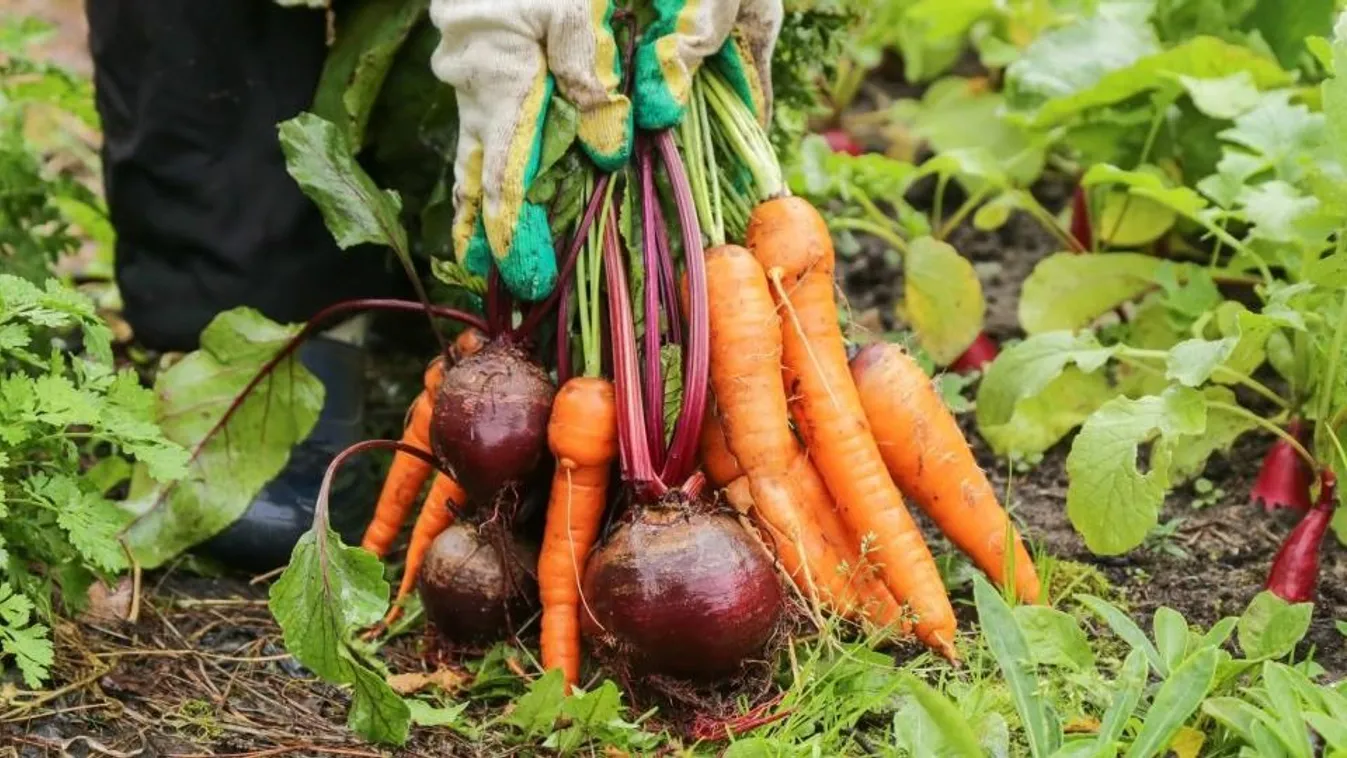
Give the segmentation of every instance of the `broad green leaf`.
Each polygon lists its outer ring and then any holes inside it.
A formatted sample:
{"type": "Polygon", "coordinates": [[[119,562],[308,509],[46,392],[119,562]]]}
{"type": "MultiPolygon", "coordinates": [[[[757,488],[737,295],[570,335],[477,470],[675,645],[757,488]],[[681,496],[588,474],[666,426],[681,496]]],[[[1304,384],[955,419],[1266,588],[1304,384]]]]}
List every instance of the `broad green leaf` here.
{"type": "Polygon", "coordinates": [[[528,691],[515,702],[515,706],[506,721],[516,727],[526,736],[539,736],[551,731],[557,719],[561,715],[565,699],[565,681],[560,669],[554,668],[530,684],[528,691]]]}
{"type": "Polygon", "coordinates": [[[1290,749],[1292,754],[1300,758],[1313,758],[1315,754],[1309,740],[1309,735],[1303,727],[1304,721],[1294,679],[1299,675],[1287,666],[1271,661],[1264,661],[1262,669],[1262,676],[1264,689],[1272,706],[1272,710],[1279,722],[1274,730],[1282,744],[1290,749]]]}
{"type": "Polygon", "coordinates": [[[1112,105],[1149,90],[1175,86],[1175,78],[1181,75],[1201,79],[1221,78],[1240,72],[1247,72],[1258,88],[1269,88],[1288,84],[1292,78],[1276,62],[1246,47],[1229,43],[1214,37],[1202,36],[1188,40],[1173,48],[1138,59],[1128,67],[1109,72],[1088,88],[1048,102],[1035,115],[1034,124],[1040,128],[1056,125],[1090,109],[1112,105]]]}
{"type": "Polygon", "coordinates": [[[952,757],[980,758],[984,755],[981,746],[974,737],[975,731],[963,716],[958,707],[944,695],[924,682],[911,675],[903,675],[903,680],[905,689],[913,698],[939,732],[944,750],[940,754],[952,757]]]}
{"type": "Polygon", "coordinates": [[[1167,671],[1173,671],[1185,658],[1189,636],[1188,623],[1179,612],[1166,606],[1162,606],[1156,610],[1153,619],[1153,632],[1157,650],[1164,661],[1167,671]]]}
{"type": "MultiPolygon", "coordinates": [[[[902,101],[895,110],[895,114],[911,122],[913,132],[931,145],[938,154],[972,148],[982,149],[1002,166],[1014,184],[1026,187],[1041,174],[1045,158],[1044,145],[1015,123],[1002,117],[1003,99],[1000,94],[986,86],[984,81],[952,76],[933,82],[923,95],[919,105],[913,101],[902,101]]],[[[933,0],[943,5],[948,0],[933,0]]]]}
{"type": "Polygon", "coordinates": [[[1135,248],[1147,245],[1157,240],[1172,228],[1178,215],[1166,206],[1148,198],[1129,195],[1126,191],[1114,190],[1107,193],[1098,214],[1094,227],[1099,239],[1113,247],[1135,248]]]}
{"type": "Polygon", "coordinates": [[[1082,605],[1103,619],[1117,636],[1129,645],[1133,651],[1141,651],[1158,675],[1165,675],[1168,670],[1158,651],[1142,629],[1124,612],[1101,598],[1091,595],[1084,594],[1076,596],[1082,605]]]}
{"type": "Polygon", "coordinates": [[[389,586],[380,560],[363,549],[347,546],[325,522],[301,536],[292,553],[290,563],[269,592],[269,607],[282,630],[286,649],[302,664],[328,683],[351,685],[353,696],[347,720],[352,729],[371,741],[400,744],[407,738],[410,721],[410,708],[368,663],[357,658],[350,641],[354,631],[380,621],[388,605],[389,586]]]}
{"type": "Polygon", "coordinates": [[[1241,115],[1256,106],[1260,98],[1259,89],[1248,71],[1241,70],[1227,76],[1216,78],[1200,78],[1179,74],[1178,79],[1198,110],[1212,118],[1229,120],[1241,115]]]}
{"type": "Polygon", "coordinates": [[[964,352],[982,330],[985,305],[980,281],[971,263],[947,243],[928,237],[912,240],[903,259],[904,285],[904,301],[901,308],[923,347],[940,366],[950,364],[964,352]]]}
{"type": "Polygon", "coordinates": [[[1110,164],[1100,163],[1091,167],[1081,179],[1081,185],[1087,187],[1110,184],[1122,184],[1133,195],[1153,200],[1186,217],[1196,218],[1208,205],[1197,192],[1186,187],[1169,187],[1154,168],[1131,170],[1124,170],[1110,164]]]}
{"type": "Polygon", "coordinates": [[[1154,286],[1157,272],[1165,262],[1161,259],[1136,253],[1079,254],[1063,252],[1054,254],[1039,262],[1022,285],[1018,314],[1021,326],[1031,335],[1060,330],[1079,329],[1123,303],[1133,300],[1154,286]]]}
{"type": "Polygon", "coordinates": [[[1204,383],[1211,377],[1212,373],[1226,361],[1234,351],[1238,343],[1238,338],[1224,338],[1217,340],[1191,339],[1178,343],[1169,350],[1166,362],[1166,376],[1188,387],[1196,387],[1204,383]]]}
{"type": "Polygon", "coordinates": [[[436,707],[422,700],[407,699],[405,701],[409,709],[411,722],[417,726],[432,727],[449,727],[457,729],[464,726],[465,712],[472,702],[467,700],[445,707],[436,707]]]}
{"type": "Polygon", "coordinates": [[[1317,198],[1302,193],[1290,184],[1280,180],[1273,180],[1258,184],[1244,186],[1236,197],[1236,204],[1241,207],[1247,220],[1255,226],[1251,233],[1253,237],[1274,242],[1293,242],[1303,240],[1317,242],[1322,240],[1312,238],[1314,230],[1311,225],[1321,204],[1317,198]]]}
{"type": "Polygon", "coordinates": [[[479,297],[485,296],[487,287],[485,279],[468,271],[464,266],[456,261],[441,259],[432,259],[431,264],[432,274],[440,281],[448,286],[460,288],[479,297]]]}
{"type": "Polygon", "coordinates": [[[1291,93],[1288,89],[1266,94],[1258,106],[1235,119],[1232,126],[1218,134],[1221,139],[1241,146],[1260,158],[1275,171],[1278,178],[1294,183],[1300,179],[1309,160],[1325,140],[1325,114],[1312,112],[1306,105],[1290,103],[1291,93]]]}
{"type": "Polygon", "coordinates": [[[1314,608],[1312,603],[1291,604],[1268,591],[1261,591],[1254,597],[1238,621],[1237,636],[1240,648],[1246,657],[1252,660],[1281,659],[1290,653],[1308,631],[1314,608]]]}
{"type": "Polygon", "coordinates": [[[1013,614],[1037,662],[1041,665],[1051,665],[1086,671],[1094,669],[1095,659],[1087,638],[1075,618],[1068,614],[1050,607],[1038,605],[1022,605],[1013,608],[1013,614]]]}
{"type": "Polygon", "coordinates": [[[1135,646],[1126,657],[1113,684],[1113,698],[1102,720],[1098,735],[1094,742],[1093,758],[1116,758],[1118,742],[1134,712],[1147,682],[1148,674],[1146,652],[1135,646]]]}
{"type": "Polygon", "coordinates": [[[913,164],[877,154],[853,156],[833,151],[822,137],[813,134],[804,140],[797,165],[793,166],[787,176],[792,191],[813,199],[826,201],[834,197],[847,198],[858,189],[877,201],[894,201],[902,197],[918,175],[918,169],[913,164]]]}
{"type": "Polygon", "coordinates": [[[1228,729],[1246,743],[1253,742],[1253,726],[1265,717],[1256,707],[1236,697],[1213,697],[1202,703],[1202,711],[1228,729]]]}
{"type": "Polygon", "coordinates": [[[1006,71],[1007,102],[1015,109],[1027,110],[1053,99],[1064,99],[1093,86],[1110,72],[1125,68],[1158,49],[1158,43],[1150,27],[1143,20],[1114,18],[1099,14],[1040,35],[1006,71]]]}
{"type": "MultiPolygon", "coordinates": [[[[1174,485],[1188,481],[1202,473],[1210,457],[1217,452],[1228,452],[1242,435],[1261,427],[1246,415],[1219,407],[1208,406],[1206,429],[1200,436],[1184,436],[1180,444],[1173,446],[1170,474],[1174,485]]],[[[1224,387],[1208,386],[1203,391],[1208,400],[1236,406],[1236,398],[1230,390],[1224,387]]]]}
{"type": "Polygon", "coordinates": [[[1063,380],[1068,366],[1077,366],[1084,375],[1091,375],[1104,365],[1112,353],[1086,331],[1078,335],[1065,331],[1038,334],[1004,350],[987,369],[978,390],[976,414],[979,429],[1000,454],[1019,448],[1053,444],[1055,432],[1057,438],[1071,427],[1061,428],[1064,422],[1068,423],[1108,391],[1106,379],[1100,384],[1078,376],[1063,380]],[[1073,388],[1080,392],[1071,394],[1053,394],[1051,401],[1075,407],[1076,412],[1064,419],[1037,398],[1045,396],[1050,387],[1062,390],[1073,388]]]}
{"type": "Polygon", "coordinates": [[[1322,101],[1326,124],[1327,140],[1333,155],[1341,166],[1347,166],[1347,79],[1343,78],[1347,75],[1347,13],[1340,13],[1335,21],[1333,39],[1331,47],[1331,69],[1337,74],[1324,81],[1321,85],[1322,101]]]}
{"type": "Polygon", "coordinates": [[[1301,57],[1306,51],[1305,42],[1307,37],[1314,35],[1328,35],[1331,29],[1335,4],[1333,0],[1297,0],[1291,4],[1279,0],[1260,0],[1245,21],[1249,28],[1256,29],[1286,69],[1293,70],[1298,67],[1301,57]]]}
{"type": "Polygon", "coordinates": [[[1043,758],[1052,754],[1060,746],[1061,734],[1060,726],[1050,703],[1040,690],[1038,681],[1033,669],[1033,654],[1009,607],[990,583],[980,575],[974,575],[974,595],[983,638],[1004,676],[1022,723],[1031,754],[1037,758],[1043,758]]]}
{"type": "Polygon", "coordinates": [[[1158,436],[1161,443],[1172,443],[1183,435],[1202,434],[1206,423],[1206,400],[1201,393],[1186,387],[1170,387],[1161,395],[1135,399],[1120,397],[1107,402],[1087,420],[1074,441],[1066,463],[1068,475],[1067,510],[1069,518],[1092,552],[1103,555],[1118,555],[1139,546],[1157,522],[1159,510],[1170,484],[1167,446],[1159,443],[1151,449],[1149,470],[1143,473],[1138,468],[1139,447],[1158,436]]]}
{"type": "Polygon", "coordinates": [[[193,452],[191,469],[184,479],[166,483],[153,483],[145,466],[138,465],[133,479],[132,496],[124,505],[136,518],[123,532],[142,567],[153,568],[222,531],[243,513],[256,494],[285,467],[292,447],[310,434],[323,404],[324,387],[293,355],[287,358],[247,396],[227,424],[220,425],[226,411],[255,374],[296,334],[298,328],[276,325],[247,307],[221,313],[202,331],[201,347],[156,377],[157,417],[165,436],[193,452]]]}
{"type": "Polygon", "coordinates": [[[1174,736],[1192,714],[1196,712],[1212,688],[1220,652],[1214,648],[1207,648],[1190,657],[1164,681],[1147,710],[1146,717],[1139,732],[1126,753],[1127,758],[1149,758],[1160,755],[1168,746],[1174,736]]]}
{"type": "MultiPolygon", "coordinates": [[[[1069,365],[1038,394],[1016,401],[1007,420],[994,424],[980,425],[979,431],[998,454],[1032,455],[1046,451],[1079,425],[1103,404],[1119,394],[1102,371],[1088,373],[1069,365]]],[[[976,404],[979,419],[983,418],[983,404],[976,404]]]]}
{"type": "Polygon", "coordinates": [[[414,26],[429,8],[429,0],[365,0],[341,15],[334,44],[328,49],[319,83],[313,99],[313,113],[341,128],[348,144],[358,148],[364,144],[366,127],[387,75],[397,54],[414,26]]]}
{"type": "Polygon", "coordinates": [[[386,245],[403,254],[408,250],[407,236],[399,217],[401,203],[397,193],[382,191],[354,159],[352,145],[333,124],[311,113],[302,113],[279,126],[280,143],[286,158],[288,171],[308,197],[316,204],[337,244],[344,249],[364,243],[386,245]]]}

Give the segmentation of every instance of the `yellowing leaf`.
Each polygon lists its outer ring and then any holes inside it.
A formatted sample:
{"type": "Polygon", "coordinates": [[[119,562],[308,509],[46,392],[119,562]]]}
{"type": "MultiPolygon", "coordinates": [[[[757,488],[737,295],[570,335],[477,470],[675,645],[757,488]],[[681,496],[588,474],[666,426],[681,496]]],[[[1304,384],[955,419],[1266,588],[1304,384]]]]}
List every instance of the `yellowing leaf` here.
{"type": "Polygon", "coordinates": [[[1148,198],[1132,196],[1123,191],[1113,190],[1106,195],[1094,228],[1101,240],[1110,245],[1118,247],[1139,247],[1155,241],[1165,234],[1175,223],[1177,215],[1173,210],[1148,198]]]}
{"type": "Polygon", "coordinates": [[[1155,285],[1157,272],[1166,261],[1146,255],[1133,253],[1113,253],[1084,255],[1064,252],[1055,254],[1039,262],[1022,286],[1019,307],[1019,321],[1027,333],[1034,334],[1084,327],[1101,315],[1112,310],[1122,303],[1133,300],[1155,285]]]}
{"type": "Polygon", "coordinates": [[[1169,749],[1176,758],[1198,758],[1205,741],[1205,736],[1203,732],[1192,727],[1185,726],[1180,729],[1169,745],[1169,749]]]}
{"type": "Polygon", "coordinates": [[[948,244],[929,237],[913,240],[904,258],[905,298],[902,306],[903,314],[912,326],[922,346],[937,364],[945,365],[953,361],[963,353],[981,331],[986,307],[980,282],[971,263],[948,244]]]}

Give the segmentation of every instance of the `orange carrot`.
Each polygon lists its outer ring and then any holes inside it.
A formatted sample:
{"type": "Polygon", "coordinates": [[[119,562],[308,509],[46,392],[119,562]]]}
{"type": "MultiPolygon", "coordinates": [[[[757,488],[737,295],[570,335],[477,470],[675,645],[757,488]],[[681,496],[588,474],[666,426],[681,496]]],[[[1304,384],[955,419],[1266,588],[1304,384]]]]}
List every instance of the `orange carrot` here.
{"type": "Polygon", "coordinates": [[[410,539],[402,578],[393,603],[382,624],[385,628],[399,618],[402,611],[401,602],[415,586],[420,569],[429,547],[440,534],[454,522],[456,508],[460,510],[466,505],[466,494],[454,480],[445,474],[437,472],[413,528],[410,539]]]}
{"type": "MultiPolygon", "coordinates": [[[[745,248],[724,244],[706,251],[710,328],[711,379],[727,450],[747,476],[754,514],[778,543],[775,547],[784,569],[801,591],[849,617],[862,604],[878,605],[871,612],[880,624],[898,624],[900,612],[891,595],[874,585],[879,584],[862,571],[848,577],[848,568],[859,568],[855,542],[837,518],[820,485],[806,498],[811,482],[802,482],[812,470],[789,426],[786,399],[780,376],[782,341],[778,316],[762,268],[745,248]]],[[[713,479],[731,473],[723,469],[712,474],[713,479]]]]}
{"type": "MultiPolygon", "coordinates": [[[[384,482],[373,517],[364,534],[361,547],[381,558],[387,554],[411,511],[414,501],[432,470],[432,466],[421,459],[399,451],[394,458],[384,482]]],[[[401,442],[430,452],[429,429],[434,404],[425,391],[417,396],[410,410],[409,418],[401,442]]]]}
{"type": "MultiPolygon", "coordinates": [[[[753,210],[746,235],[751,250],[767,272],[777,304],[782,308],[783,363],[787,376],[786,393],[799,407],[800,431],[843,520],[858,540],[873,536],[873,557],[881,564],[885,583],[899,601],[906,603],[916,616],[915,631],[921,640],[950,659],[957,657],[953,644],[956,628],[953,610],[930,551],[890,477],[868,426],[849,368],[834,295],[834,253],[827,226],[820,214],[807,201],[789,196],[766,201],[753,210]]],[[[744,455],[738,459],[750,470],[744,455]]]]}
{"type": "Polygon", "coordinates": [[[605,506],[612,463],[618,452],[616,395],[612,383],[602,377],[582,376],[569,379],[556,394],[548,427],[549,445],[557,460],[546,518],[545,534],[539,556],[538,583],[542,606],[540,644],[543,669],[561,668],[568,689],[579,681],[581,658],[580,604],[583,600],[580,589],[586,561],[598,535],[605,506]]]}
{"type": "Polygon", "coordinates": [[[998,584],[1005,587],[1007,563],[1006,549],[1008,540],[1013,540],[1014,589],[1021,600],[1030,603],[1039,601],[1040,585],[1034,564],[974,456],[958,425],[922,368],[897,345],[878,342],[862,349],[851,362],[851,369],[864,411],[889,472],[901,490],[916,501],[947,537],[998,584]]]}

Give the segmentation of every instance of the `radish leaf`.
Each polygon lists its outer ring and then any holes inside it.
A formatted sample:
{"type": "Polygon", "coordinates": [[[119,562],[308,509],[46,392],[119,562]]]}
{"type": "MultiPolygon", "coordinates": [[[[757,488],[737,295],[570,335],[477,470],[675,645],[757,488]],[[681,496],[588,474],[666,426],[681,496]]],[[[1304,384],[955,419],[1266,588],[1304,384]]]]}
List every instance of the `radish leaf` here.
{"type": "Polygon", "coordinates": [[[1238,340],[1234,338],[1226,338],[1218,340],[1190,339],[1182,342],[1169,349],[1166,365],[1166,376],[1188,387],[1196,387],[1206,382],[1215,370],[1223,364],[1236,348],[1238,340]]]}
{"type": "Polygon", "coordinates": [[[1227,76],[1216,78],[1205,77],[1201,78],[1181,74],[1177,77],[1198,110],[1207,115],[1219,119],[1232,119],[1241,115],[1256,106],[1261,97],[1258,88],[1249,72],[1245,70],[1241,70],[1227,76]]]}
{"type": "Polygon", "coordinates": [[[202,333],[200,348],[157,376],[154,393],[157,399],[156,417],[167,438],[192,451],[186,478],[156,483],[155,472],[142,464],[136,467],[126,508],[136,517],[122,532],[138,561],[146,568],[156,567],[191,547],[221,532],[244,512],[254,497],[286,465],[292,447],[310,434],[323,404],[324,386],[291,354],[235,410],[227,423],[222,420],[249,381],[296,333],[297,327],[275,325],[250,308],[239,308],[219,314],[202,333]]]}
{"type": "Polygon", "coordinates": [[[1099,14],[1048,32],[1037,38],[1006,71],[1007,103],[1016,110],[1031,110],[1047,101],[1067,99],[1079,92],[1087,91],[1111,72],[1125,68],[1158,49],[1158,41],[1144,19],[1123,19],[1099,14]]]}
{"type": "Polygon", "coordinates": [[[904,281],[904,300],[900,307],[916,334],[923,349],[940,365],[950,364],[965,351],[982,329],[986,306],[980,281],[971,263],[948,244],[929,237],[922,237],[911,242],[903,261],[904,281]]]}
{"type": "Polygon", "coordinates": [[[1162,267],[1173,265],[1151,256],[1134,253],[1116,253],[1089,255],[1061,252],[1040,261],[1023,284],[1018,309],[1019,321],[1027,333],[1036,334],[1066,329],[1079,329],[1125,302],[1133,300],[1155,286],[1162,267]]]}
{"type": "Polygon", "coordinates": [[[1058,666],[1081,671],[1089,671],[1095,668],[1095,657],[1088,640],[1075,618],[1069,614],[1047,606],[1035,605],[1021,605],[1011,610],[1033,653],[1035,661],[1040,665],[1058,666]]]}
{"type": "MultiPolygon", "coordinates": [[[[1244,434],[1258,428],[1257,423],[1245,415],[1219,407],[1208,407],[1207,422],[1203,435],[1184,437],[1182,444],[1174,446],[1170,472],[1173,485],[1186,482],[1201,473],[1212,453],[1229,451],[1236,440],[1244,434]]],[[[1236,406],[1236,396],[1228,388],[1211,386],[1204,389],[1207,400],[1236,406]]]]}
{"type": "Polygon", "coordinates": [[[1138,398],[1119,397],[1109,401],[1085,421],[1065,462],[1070,480],[1067,493],[1067,513],[1073,525],[1095,554],[1118,555],[1139,546],[1157,522],[1158,512],[1170,483],[1171,448],[1185,435],[1203,434],[1206,424],[1206,399],[1194,389],[1174,386],[1165,390],[1161,395],[1138,398]],[[1137,466],[1140,445],[1159,437],[1149,456],[1149,470],[1143,473],[1137,466]]]}

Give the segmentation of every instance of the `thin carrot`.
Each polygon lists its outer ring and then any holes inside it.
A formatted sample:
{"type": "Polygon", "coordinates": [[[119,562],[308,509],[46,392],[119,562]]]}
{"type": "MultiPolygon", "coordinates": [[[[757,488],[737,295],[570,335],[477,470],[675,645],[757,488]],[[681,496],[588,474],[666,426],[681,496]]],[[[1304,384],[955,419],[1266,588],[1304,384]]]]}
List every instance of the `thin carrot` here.
{"type": "Polygon", "coordinates": [[[1016,593],[1023,602],[1034,603],[1039,601],[1040,583],[1032,560],[974,456],[954,416],[950,413],[925,372],[900,346],[878,342],[861,350],[851,361],[851,370],[866,416],[888,470],[901,491],[915,500],[946,536],[998,584],[1005,587],[1008,542],[1013,541],[1013,574],[1016,593]]]}
{"type": "Polygon", "coordinates": [[[873,557],[881,564],[885,583],[899,601],[906,603],[916,615],[915,632],[926,644],[951,659],[957,657],[953,644],[956,628],[953,610],[933,557],[888,473],[867,423],[854,382],[850,374],[834,296],[834,253],[825,220],[806,200],[788,196],[765,201],[753,210],[747,230],[747,242],[773,284],[773,296],[783,311],[781,328],[787,393],[798,406],[801,434],[844,522],[858,540],[873,536],[873,557]]]}
{"type": "Polygon", "coordinates": [[[600,377],[582,376],[569,379],[556,394],[548,427],[549,445],[557,460],[546,518],[545,534],[539,556],[538,583],[542,606],[540,644],[543,669],[561,668],[568,689],[579,681],[581,656],[580,607],[583,600],[580,590],[586,559],[597,538],[607,498],[607,492],[613,461],[618,451],[616,395],[612,383],[600,377]]]}
{"type": "Polygon", "coordinates": [[[430,546],[440,534],[454,522],[456,508],[461,510],[466,503],[466,494],[454,480],[445,474],[437,472],[413,528],[410,539],[401,581],[392,605],[383,622],[385,628],[398,619],[402,612],[401,603],[414,587],[426,554],[430,546]]]}
{"type": "MultiPolygon", "coordinates": [[[[782,341],[778,316],[761,266],[745,248],[724,244],[705,251],[710,317],[711,379],[727,450],[747,476],[754,514],[778,542],[776,548],[784,569],[801,591],[849,617],[862,605],[876,605],[870,611],[878,624],[899,624],[901,615],[895,601],[873,578],[859,570],[859,555],[854,541],[833,511],[822,486],[806,481],[813,470],[789,427],[786,399],[780,376],[782,341]]],[[[722,458],[712,479],[731,473],[722,458]]]]}

